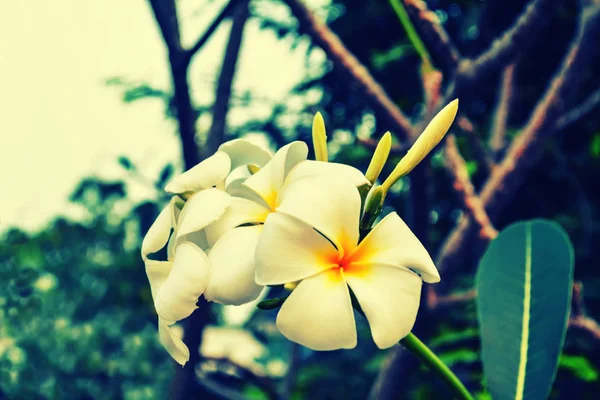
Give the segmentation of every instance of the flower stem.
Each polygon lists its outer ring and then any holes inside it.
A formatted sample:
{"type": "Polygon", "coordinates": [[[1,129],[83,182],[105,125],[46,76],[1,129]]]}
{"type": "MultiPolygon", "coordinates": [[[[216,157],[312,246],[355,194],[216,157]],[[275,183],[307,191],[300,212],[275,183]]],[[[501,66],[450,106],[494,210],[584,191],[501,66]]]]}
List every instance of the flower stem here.
{"type": "Polygon", "coordinates": [[[410,334],[400,341],[400,343],[409,350],[435,374],[444,382],[456,398],[463,400],[472,400],[474,399],[456,375],[440,360],[438,356],[413,334],[409,333],[410,334]]]}

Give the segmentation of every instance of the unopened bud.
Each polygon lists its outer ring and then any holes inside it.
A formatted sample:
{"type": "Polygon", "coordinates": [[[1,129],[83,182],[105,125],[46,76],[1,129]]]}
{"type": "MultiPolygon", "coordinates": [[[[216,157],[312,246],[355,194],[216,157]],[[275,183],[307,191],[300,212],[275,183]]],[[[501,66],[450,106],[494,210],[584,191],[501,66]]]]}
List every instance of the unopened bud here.
{"type": "Polygon", "coordinates": [[[441,110],[431,121],[416,141],[382,185],[385,192],[399,179],[407,174],[419,164],[443,138],[452,124],[457,113],[458,107],[458,99],[455,99],[441,110]]]}
{"type": "Polygon", "coordinates": [[[324,120],[320,112],[317,112],[314,118],[312,128],[312,137],[315,156],[316,161],[321,161],[328,162],[327,145],[327,140],[326,131],[325,127],[324,120]]]}
{"type": "Polygon", "coordinates": [[[373,184],[374,184],[381,172],[388,158],[391,148],[392,142],[392,138],[390,132],[386,132],[380,140],[376,148],[369,166],[365,175],[368,180],[373,184]]]}
{"type": "Polygon", "coordinates": [[[248,170],[251,175],[253,175],[257,173],[260,169],[260,167],[254,164],[248,164],[247,167],[248,170]]]}

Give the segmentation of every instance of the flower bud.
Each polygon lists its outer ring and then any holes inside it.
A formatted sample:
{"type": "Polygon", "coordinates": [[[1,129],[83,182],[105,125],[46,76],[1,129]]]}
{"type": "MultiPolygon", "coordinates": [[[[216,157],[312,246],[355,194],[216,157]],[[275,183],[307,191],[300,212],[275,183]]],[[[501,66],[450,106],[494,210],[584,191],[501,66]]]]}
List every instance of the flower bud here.
{"type": "Polygon", "coordinates": [[[247,168],[250,174],[253,175],[257,173],[260,169],[260,167],[254,164],[247,164],[247,168]]]}
{"type": "Polygon", "coordinates": [[[312,128],[312,136],[315,155],[315,159],[318,161],[328,162],[327,145],[327,139],[325,126],[323,118],[320,112],[317,112],[314,118],[312,128]]]}
{"type": "Polygon", "coordinates": [[[419,164],[443,138],[452,124],[457,113],[458,107],[458,99],[455,99],[441,110],[431,121],[406,154],[400,161],[396,167],[385,181],[382,186],[385,192],[399,179],[407,174],[419,164]]]}
{"type": "Polygon", "coordinates": [[[360,226],[360,228],[363,232],[369,230],[382,210],[385,193],[382,186],[378,186],[373,188],[367,200],[360,226]]]}
{"type": "Polygon", "coordinates": [[[376,148],[369,166],[365,175],[368,180],[373,184],[374,184],[382,170],[388,158],[391,148],[392,142],[392,138],[390,132],[386,132],[380,140],[376,148]]]}

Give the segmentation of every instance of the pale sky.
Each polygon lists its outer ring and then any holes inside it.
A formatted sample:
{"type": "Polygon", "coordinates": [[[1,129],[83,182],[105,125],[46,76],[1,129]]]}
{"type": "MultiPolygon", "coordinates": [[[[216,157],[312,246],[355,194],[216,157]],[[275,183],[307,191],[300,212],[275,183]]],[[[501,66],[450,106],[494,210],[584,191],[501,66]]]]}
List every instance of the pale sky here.
{"type": "MultiPolygon", "coordinates": [[[[114,179],[126,175],[116,162],[118,155],[129,156],[145,174],[153,178],[168,161],[180,163],[180,149],[173,122],[164,119],[162,102],[152,99],[126,104],[121,101],[121,88],[105,86],[105,79],[117,76],[134,81],[145,81],[159,88],[168,88],[169,80],[164,46],[146,0],[30,0],[0,2],[0,145],[0,233],[14,224],[29,230],[40,229],[57,214],[72,215],[73,210],[67,207],[67,198],[82,177],[91,174],[114,179]]],[[[290,54],[289,43],[279,41],[270,31],[259,31],[257,23],[249,23],[246,28],[234,91],[251,90],[258,97],[275,100],[283,98],[305,73],[306,43],[290,54]]],[[[195,60],[191,70],[193,95],[197,103],[211,104],[213,83],[218,73],[230,23],[223,24],[195,60]]],[[[207,0],[179,0],[184,44],[190,44],[216,15],[226,1],[216,0],[208,7],[202,6],[207,0]]],[[[132,198],[141,199],[149,194],[138,187],[131,190],[132,198]]],[[[210,121],[199,121],[200,130],[210,121]]],[[[317,62],[324,60],[317,52],[317,62]]]]}

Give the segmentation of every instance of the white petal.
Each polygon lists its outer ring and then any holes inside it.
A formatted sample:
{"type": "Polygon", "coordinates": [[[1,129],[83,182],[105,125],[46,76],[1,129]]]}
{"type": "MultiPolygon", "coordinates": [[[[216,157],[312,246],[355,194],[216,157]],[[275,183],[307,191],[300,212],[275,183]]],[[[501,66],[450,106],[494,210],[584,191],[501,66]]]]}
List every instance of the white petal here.
{"type": "Polygon", "coordinates": [[[232,197],[230,206],[222,216],[217,221],[206,227],[205,231],[209,245],[211,246],[224,234],[232,229],[244,224],[255,223],[263,223],[270,212],[270,210],[264,206],[253,201],[237,197],[232,197]]]}
{"type": "Polygon", "coordinates": [[[177,336],[174,331],[172,326],[167,325],[165,321],[159,318],[159,338],[160,342],[165,348],[174,360],[179,364],[183,366],[189,360],[190,356],[189,350],[180,337],[177,336]]]}
{"type": "Polygon", "coordinates": [[[177,245],[174,263],[170,274],[156,294],[155,303],[155,307],[158,315],[162,317],[169,325],[188,316],[197,308],[196,306],[199,296],[203,294],[207,284],[209,275],[209,265],[208,260],[204,252],[195,245],[188,242],[184,242],[177,245]]]}
{"type": "Polygon", "coordinates": [[[276,324],[281,333],[290,340],[296,342],[314,350],[334,350],[344,348],[348,349],[356,347],[357,337],[354,316],[348,288],[338,269],[331,269],[301,282],[284,303],[277,316],[276,324]]]}
{"type": "Polygon", "coordinates": [[[361,171],[351,166],[345,164],[308,160],[307,160],[296,165],[290,172],[286,178],[286,184],[291,183],[300,179],[315,177],[323,177],[338,182],[348,182],[357,187],[370,183],[361,171]]]}
{"type": "Polygon", "coordinates": [[[158,292],[168,277],[172,269],[173,263],[169,261],[163,261],[145,260],[145,268],[146,272],[150,285],[153,299],[155,299],[158,292]]]}
{"type": "Polygon", "coordinates": [[[281,148],[265,166],[255,174],[251,176],[245,181],[245,185],[249,187],[263,198],[272,208],[276,206],[278,193],[283,186],[285,178],[291,169],[306,158],[308,154],[308,146],[303,142],[297,141],[289,144],[281,148]]]}
{"type": "Polygon", "coordinates": [[[231,160],[231,170],[233,170],[240,166],[248,164],[253,164],[261,167],[267,163],[272,158],[272,154],[268,151],[244,139],[236,139],[223,143],[218,150],[227,153],[231,160]]]}
{"type": "Polygon", "coordinates": [[[179,226],[177,232],[178,237],[200,230],[220,218],[231,204],[231,197],[224,191],[217,189],[206,189],[194,194],[186,203],[179,218],[179,226]]]}
{"type": "Polygon", "coordinates": [[[420,274],[425,282],[431,283],[440,282],[440,276],[428,252],[418,239],[399,216],[394,212],[387,215],[361,242],[353,256],[353,260],[357,262],[380,264],[387,264],[392,266],[409,268],[420,274]]]}
{"type": "Polygon", "coordinates": [[[411,331],[414,324],[419,306],[422,280],[418,275],[407,269],[384,265],[372,265],[367,268],[361,268],[354,272],[352,267],[344,269],[344,276],[346,281],[354,293],[369,323],[374,341],[379,348],[384,349],[394,345],[411,331]]]}
{"type": "Polygon", "coordinates": [[[171,224],[174,229],[176,229],[178,225],[178,221],[182,210],[185,204],[184,200],[178,196],[173,196],[170,203],[171,207],[171,224]]]}
{"type": "Polygon", "coordinates": [[[209,252],[208,257],[211,267],[210,279],[204,295],[207,300],[229,305],[240,305],[253,300],[261,293],[263,287],[255,284],[255,259],[256,245],[263,229],[262,225],[258,226],[242,227],[231,230],[219,239],[209,252]]]}
{"type": "Polygon", "coordinates": [[[239,197],[250,200],[254,202],[262,205],[266,208],[269,208],[269,205],[265,202],[263,198],[252,189],[245,185],[247,178],[236,179],[231,181],[226,187],[225,191],[232,196],[239,197]]]}
{"type": "Polygon", "coordinates": [[[277,210],[294,216],[304,221],[322,233],[335,244],[338,249],[343,249],[347,252],[354,250],[359,238],[359,223],[361,202],[359,192],[354,185],[347,183],[331,182],[326,179],[317,178],[313,179],[304,179],[294,183],[277,210]]]}
{"type": "Polygon", "coordinates": [[[231,162],[229,156],[223,152],[216,152],[215,154],[207,158],[198,164],[169,182],[165,188],[168,193],[178,194],[188,192],[192,192],[212,187],[225,180],[230,171],[231,162]]]}
{"type": "Polygon", "coordinates": [[[148,231],[144,239],[141,248],[142,259],[146,260],[148,255],[156,252],[163,248],[167,243],[171,229],[171,203],[169,203],[160,213],[148,231]]]}
{"type": "Polygon", "coordinates": [[[256,256],[256,283],[260,285],[276,285],[297,281],[319,273],[331,267],[333,257],[336,262],[338,253],[332,244],[309,225],[291,216],[280,213],[272,213],[267,218],[260,238],[257,245],[256,256]]]}

